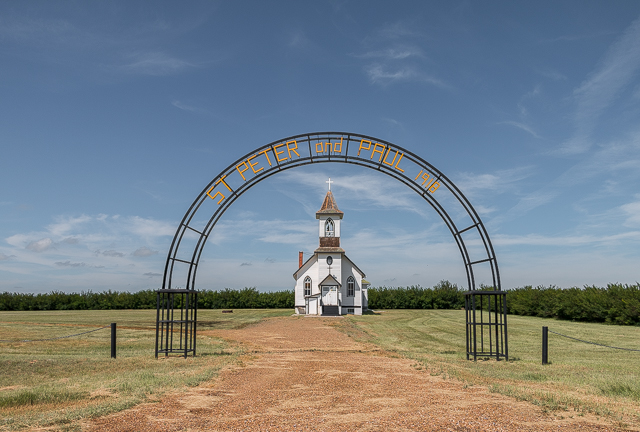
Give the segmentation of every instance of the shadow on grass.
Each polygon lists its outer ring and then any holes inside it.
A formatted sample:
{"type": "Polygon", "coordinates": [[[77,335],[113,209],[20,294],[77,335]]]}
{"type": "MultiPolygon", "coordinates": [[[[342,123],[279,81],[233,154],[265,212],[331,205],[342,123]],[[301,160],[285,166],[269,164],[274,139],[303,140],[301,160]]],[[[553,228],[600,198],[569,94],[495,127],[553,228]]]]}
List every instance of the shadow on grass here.
{"type": "Polygon", "coordinates": [[[204,357],[223,356],[230,356],[234,354],[233,352],[229,352],[222,350],[218,351],[204,352],[200,352],[196,355],[199,357],[204,357]]]}
{"type": "Polygon", "coordinates": [[[381,315],[381,313],[373,311],[375,310],[370,310],[364,311],[362,315],[381,315]]]}
{"type": "Polygon", "coordinates": [[[222,324],[225,324],[229,322],[229,320],[224,320],[204,321],[198,320],[197,324],[197,328],[200,329],[208,329],[218,327],[222,324]]]}

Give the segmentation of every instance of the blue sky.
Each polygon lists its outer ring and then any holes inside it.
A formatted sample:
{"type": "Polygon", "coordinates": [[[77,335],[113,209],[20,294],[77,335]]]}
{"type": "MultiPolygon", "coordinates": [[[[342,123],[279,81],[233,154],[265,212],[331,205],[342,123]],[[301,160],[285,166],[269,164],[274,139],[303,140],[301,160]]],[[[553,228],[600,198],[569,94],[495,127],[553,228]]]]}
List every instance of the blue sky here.
{"type": "MultiPolygon", "coordinates": [[[[378,137],[410,150],[440,169],[464,192],[481,215],[495,247],[504,288],[551,283],[563,287],[640,281],[640,1],[578,1],[554,2],[378,2],[374,1],[284,2],[60,2],[54,1],[6,2],[0,3],[0,291],[24,292],[158,289],[172,236],[183,214],[205,185],[230,163],[264,144],[296,134],[319,131],[348,131],[378,137]]],[[[345,213],[341,244],[374,286],[432,285],[445,278],[464,286],[463,262],[447,229],[430,207],[409,189],[376,171],[340,164],[325,164],[277,174],[253,187],[224,214],[205,249],[197,287],[203,290],[255,286],[261,290],[292,289],[298,251],[312,252],[318,243],[315,213],[321,205],[329,175],[338,205],[345,213]]]]}

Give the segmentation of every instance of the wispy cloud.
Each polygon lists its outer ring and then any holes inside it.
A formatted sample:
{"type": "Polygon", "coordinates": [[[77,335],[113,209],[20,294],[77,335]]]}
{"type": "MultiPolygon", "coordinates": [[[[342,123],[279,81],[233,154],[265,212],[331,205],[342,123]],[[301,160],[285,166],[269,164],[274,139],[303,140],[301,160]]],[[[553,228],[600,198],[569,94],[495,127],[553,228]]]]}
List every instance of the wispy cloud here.
{"type": "Polygon", "coordinates": [[[416,70],[411,67],[407,67],[397,68],[393,70],[380,64],[374,64],[366,67],[367,74],[372,82],[375,83],[387,84],[394,81],[409,80],[413,80],[417,78],[418,74],[416,70]]]}
{"type": "Polygon", "coordinates": [[[393,40],[402,38],[422,36],[421,32],[415,29],[411,23],[404,21],[396,21],[396,22],[385,24],[379,31],[379,35],[384,38],[393,40]]]}
{"type": "Polygon", "coordinates": [[[40,278],[42,269],[49,269],[46,286],[52,286],[49,282],[55,280],[62,269],[78,269],[70,275],[66,273],[62,282],[66,288],[75,287],[83,289],[88,286],[108,288],[114,284],[125,288],[136,282],[140,284],[137,288],[147,287],[143,273],[156,272],[163,268],[162,260],[158,255],[158,249],[168,249],[171,237],[174,233],[176,227],[167,222],[135,216],[127,217],[101,215],[59,216],[41,231],[15,234],[5,239],[6,244],[0,244],[2,268],[7,274],[21,275],[22,281],[33,289],[39,290],[38,286],[45,286],[40,278]],[[107,269],[108,272],[101,271],[96,274],[97,269],[107,269]],[[140,243],[149,245],[140,247],[140,243]],[[127,254],[123,251],[134,251],[127,254]]]}
{"type": "Polygon", "coordinates": [[[548,69],[549,70],[544,70],[539,72],[541,75],[554,81],[560,81],[567,80],[567,76],[557,71],[548,69]]]}
{"type": "Polygon", "coordinates": [[[442,88],[449,88],[450,86],[445,82],[439,79],[418,70],[412,66],[388,66],[380,64],[373,64],[365,67],[366,72],[371,82],[375,84],[387,85],[395,82],[406,81],[422,82],[442,88]]]}
{"type": "Polygon", "coordinates": [[[307,242],[310,237],[317,233],[317,227],[307,221],[275,220],[260,220],[252,218],[218,222],[209,241],[215,244],[221,244],[230,240],[236,241],[237,236],[246,236],[256,238],[259,242],[279,244],[303,244],[307,242]]]}
{"type": "Polygon", "coordinates": [[[67,261],[61,262],[55,262],[55,265],[59,267],[70,267],[74,268],[85,267],[87,266],[87,264],[83,262],[72,262],[68,260],[67,261]]]}
{"type": "Polygon", "coordinates": [[[599,148],[577,163],[567,169],[555,178],[546,181],[543,187],[522,197],[519,202],[505,213],[504,217],[511,218],[518,217],[541,205],[551,202],[571,188],[585,184],[598,178],[600,183],[606,182],[608,176],[614,175],[619,179],[626,179],[632,184],[637,183],[637,168],[640,164],[640,130],[633,130],[622,139],[603,144],[599,148]]]}
{"type": "Polygon", "coordinates": [[[175,107],[184,111],[198,112],[198,108],[192,106],[176,100],[170,103],[175,107]]]}
{"type": "Polygon", "coordinates": [[[629,240],[640,241],[640,231],[629,231],[623,233],[599,236],[595,235],[548,236],[532,234],[520,236],[504,235],[499,234],[492,236],[492,240],[495,245],[504,246],[522,245],[527,246],[556,246],[560,247],[575,246],[597,245],[599,244],[616,245],[623,241],[629,240]]]}
{"type": "Polygon", "coordinates": [[[199,109],[193,106],[184,103],[177,100],[173,100],[175,101],[172,101],[172,105],[179,109],[187,111],[196,112],[200,111],[199,110],[199,109]]]}
{"type": "Polygon", "coordinates": [[[354,57],[368,62],[362,67],[371,84],[385,86],[401,82],[411,82],[427,84],[443,89],[450,89],[451,85],[436,75],[427,65],[432,63],[424,51],[416,41],[423,37],[420,33],[413,30],[410,24],[403,22],[397,22],[384,26],[383,30],[377,30],[363,41],[367,48],[364,53],[354,55],[354,57]]]}
{"type": "Polygon", "coordinates": [[[191,63],[174,57],[162,52],[143,52],[131,54],[127,57],[126,63],[118,67],[121,71],[134,74],[160,76],[176,74],[196,66],[191,63]]]}
{"type": "MultiPolygon", "coordinates": [[[[335,179],[334,188],[339,189],[346,195],[352,197],[352,201],[358,205],[360,209],[371,209],[375,208],[394,209],[411,212],[426,217],[425,205],[419,200],[415,199],[415,193],[398,183],[390,182],[383,176],[367,174],[359,174],[355,175],[341,175],[335,179]]],[[[318,181],[319,173],[308,171],[291,171],[283,174],[283,178],[290,183],[303,185],[317,191],[316,195],[310,196],[308,194],[302,195],[293,194],[288,190],[281,191],[302,204],[309,215],[315,215],[318,205],[322,200],[326,191],[324,183],[318,181]]]]}
{"type": "Polygon", "coordinates": [[[214,112],[208,109],[198,106],[195,104],[177,100],[173,100],[171,103],[173,106],[181,110],[197,114],[214,117],[218,117],[214,112]]]}
{"type": "Polygon", "coordinates": [[[402,127],[403,127],[403,124],[399,121],[395,119],[391,118],[382,118],[382,120],[391,124],[395,126],[402,127]]]}
{"type": "Polygon", "coordinates": [[[519,121],[511,120],[498,122],[497,125],[508,125],[522,130],[533,136],[535,138],[541,138],[531,125],[528,106],[531,100],[537,99],[540,95],[542,91],[542,87],[538,84],[531,90],[521,96],[517,103],[519,121]]]}
{"type": "Polygon", "coordinates": [[[620,209],[626,218],[624,225],[628,227],[640,227],[640,196],[637,195],[638,201],[631,202],[620,206],[620,209]]]}
{"type": "Polygon", "coordinates": [[[103,256],[120,258],[123,257],[124,257],[124,253],[119,252],[114,250],[109,250],[100,252],[99,250],[95,252],[98,254],[102,254],[103,256]]]}
{"type": "Polygon", "coordinates": [[[47,231],[57,237],[67,237],[74,231],[78,229],[82,226],[94,220],[104,220],[104,215],[99,215],[95,218],[85,215],[74,217],[66,217],[60,216],[55,218],[56,220],[54,223],[47,226],[47,231]]]}
{"type": "Polygon", "coordinates": [[[151,249],[145,246],[139,248],[131,254],[134,256],[139,257],[147,257],[158,254],[160,252],[156,250],[151,250],[151,249]]]}
{"type": "Polygon", "coordinates": [[[583,153],[591,147],[592,143],[591,135],[599,117],[611,104],[622,89],[626,87],[640,68],[640,17],[629,26],[621,37],[611,46],[598,66],[582,84],[574,91],[573,96],[577,105],[574,117],[575,132],[571,138],[564,142],[558,151],[563,154],[574,154],[583,153]]]}
{"type": "Polygon", "coordinates": [[[613,33],[609,31],[602,31],[600,32],[590,33],[576,34],[572,34],[562,35],[552,38],[545,39],[540,42],[544,43],[565,42],[573,42],[578,41],[589,40],[599,38],[603,36],[607,36],[613,33]]]}
{"type": "Polygon", "coordinates": [[[45,238],[37,241],[32,241],[28,243],[25,247],[25,249],[35,252],[43,252],[49,249],[53,246],[53,241],[49,238],[45,238]]]}
{"type": "Polygon", "coordinates": [[[535,171],[534,166],[526,166],[505,170],[501,170],[491,173],[472,173],[466,172],[457,174],[455,184],[466,194],[473,195],[480,191],[489,191],[493,193],[503,193],[509,191],[513,191],[517,190],[517,183],[534,175],[535,171]]]}
{"type": "Polygon", "coordinates": [[[497,123],[500,124],[509,125],[520,129],[528,133],[534,137],[537,138],[541,138],[530,126],[525,124],[521,122],[511,121],[505,121],[501,122],[497,123]]]}
{"type": "Polygon", "coordinates": [[[54,19],[41,19],[35,18],[21,19],[6,17],[0,18],[0,35],[8,39],[30,42],[41,41],[51,41],[51,38],[59,38],[75,30],[73,25],[68,20],[54,19]]]}
{"type": "Polygon", "coordinates": [[[301,48],[305,47],[309,44],[309,40],[304,31],[298,29],[292,33],[290,37],[288,42],[288,46],[294,48],[301,48]]]}
{"type": "Polygon", "coordinates": [[[420,49],[416,47],[409,46],[405,47],[401,46],[402,47],[389,48],[381,50],[374,51],[370,51],[364,54],[356,55],[356,57],[363,58],[380,58],[386,60],[399,60],[406,59],[412,57],[424,57],[424,55],[420,49]]]}
{"type": "Polygon", "coordinates": [[[137,216],[133,216],[124,220],[122,226],[132,234],[145,238],[155,238],[161,236],[174,236],[176,228],[174,224],[169,222],[150,218],[145,218],[137,216]]]}

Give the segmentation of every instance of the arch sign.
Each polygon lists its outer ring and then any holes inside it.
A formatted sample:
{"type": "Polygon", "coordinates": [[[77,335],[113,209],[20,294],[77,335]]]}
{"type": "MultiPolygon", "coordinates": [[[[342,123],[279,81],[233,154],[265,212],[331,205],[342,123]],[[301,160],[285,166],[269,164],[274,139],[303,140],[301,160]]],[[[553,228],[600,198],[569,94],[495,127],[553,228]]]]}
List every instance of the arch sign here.
{"type": "Polygon", "coordinates": [[[381,172],[399,181],[422,197],[441,218],[451,233],[461,255],[467,278],[467,357],[492,356],[497,359],[506,358],[506,298],[501,288],[498,265],[489,236],[476,210],[453,182],[426,160],[395,144],[369,136],[344,132],[321,132],[292,136],[262,146],[238,159],[218,174],[203,188],[182,219],[171,244],[165,267],[162,291],[179,290],[195,290],[198,264],[209,235],[226,210],[246,191],[264,179],[292,168],[323,163],[339,163],[354,164],[381,172]],[[480,349],[476,346],[476,335],[482,341],[480,349]],[[489,349],[484,349],[486,337],[489,341],[489,349]],[[483,276],[478,280],[479,272],[483,276]]]}

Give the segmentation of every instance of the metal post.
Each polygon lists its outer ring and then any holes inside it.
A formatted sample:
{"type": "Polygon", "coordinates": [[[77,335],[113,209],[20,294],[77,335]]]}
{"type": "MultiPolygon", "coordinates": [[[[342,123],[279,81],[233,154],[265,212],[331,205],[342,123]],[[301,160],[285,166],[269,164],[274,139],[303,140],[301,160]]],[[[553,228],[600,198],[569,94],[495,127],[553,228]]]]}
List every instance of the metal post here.
{"type": "Polygon", "coordinates": [[[116,358],[116,323],[111,323],[111,358],[116,358]]]}
{"type": "MultiPolygon", "coordinates": [[[[160,314],[160,294],[158,291],[156,297],[157,301],[157,305],[156,322],[156,329],[155,350],[155,358],[158,358],[158,350],[159,336],[160,314]]],[[[160,343],[162,340],[160,336],[160,338],[160,343]]],[[[164,311],[163,314],[164,316],[164,311]]]]}
{"type": "Polygon", "coordinates": [[[192,335],[193,341],[192,345],[193,351],[193,355],[195,358],[196,354],[196,341],[197,321],[198,299],[198,292],[194,290],[193,296],[194,295],[193,315],[192,328],[192,335]]]}
{"type": "MultiPolygon", "coordinates": [[[[186,359],[188,354],[189,348],[189,340],[190,342],[189,335],[189,305],[190,293],[183,293],[182,296],[183,300],[181,304],[181,321],[184,321],[184,358],[186,359]],[[183,314],[183,306],[184,308],[184,317],[183,314]]],[[[181,339],[182,337],[182,322],[181,324],[181,339]]]]}
{"type": "Polygon", "coordinates": [[[465,307],[466,329],[466,354],[467,360],[470,360],[470,314],[469,299],[469,295],[465,295],[465,307]]]}
{"type": "Polygon", "coordinates": [[[505,354],[505,358],[508,362],[509,358],[508,351],[508,336],[507,329],[508,331],[507,322],[507,312],[506,293],[502,295],[503,307],[503,314],[504,334],[504,338],[503,345],[505,354]]]}
{"type": "Polygon", "coordinates": [[[548,327],[544,326],[542,328],[542,364],[544,365],[548,364],[548,327]]]}

